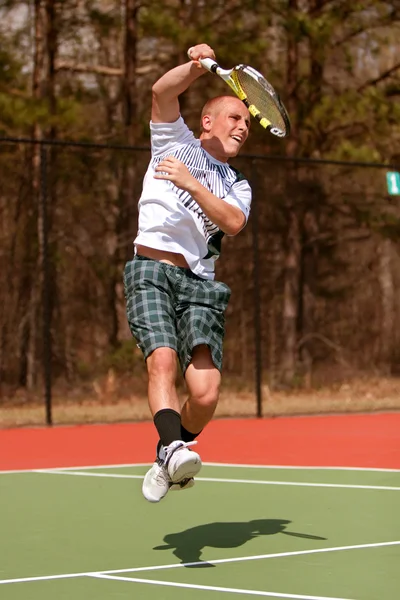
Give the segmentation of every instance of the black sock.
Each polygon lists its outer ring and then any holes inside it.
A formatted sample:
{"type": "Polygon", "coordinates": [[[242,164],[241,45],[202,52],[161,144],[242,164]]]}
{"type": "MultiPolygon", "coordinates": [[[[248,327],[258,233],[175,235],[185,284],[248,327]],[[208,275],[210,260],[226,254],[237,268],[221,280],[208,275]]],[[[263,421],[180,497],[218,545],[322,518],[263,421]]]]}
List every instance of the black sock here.
{"type": "MultiPolygon", "coordinates": [[[[154,415],[153,421],[160,437],[160,444],[167,447],[172,441],[181,439],[181,417],[179,413],[172,409],[162,409],[154,415]]],[[[156,449],[159,450],[159,444],[156,449]]]]}
{"type": "MultiPolygon", "coordinates": [[[[194,434],[185,429],[183,425],[181,423],[181,439],[186,442],[194,441],[196,437],[200,434],[202,430],[199,432],[194,434]]],[[[159,457],[160,451],[163,444],[162,445],[161,439],[157,442],[156,457],[159,457]]]]}
{"type": "Polygon", "coordinates": [[[202,429],[200,432],[196,433],[192,433],[185,429],[183,425],[181,423],[181,439],[186,442],[189,442],[195,440],[196,437],[201,434],[202,429]]]}

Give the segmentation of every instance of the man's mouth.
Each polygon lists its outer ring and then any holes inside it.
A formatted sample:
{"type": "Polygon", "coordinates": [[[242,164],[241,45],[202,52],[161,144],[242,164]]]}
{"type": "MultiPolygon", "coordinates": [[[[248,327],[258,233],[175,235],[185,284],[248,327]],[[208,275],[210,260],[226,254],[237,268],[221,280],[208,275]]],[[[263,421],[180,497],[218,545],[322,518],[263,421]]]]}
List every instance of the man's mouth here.
{"type": "Polygon", "coordinates": [[[239,143],[241,143],[242,142],[242,138],[238,135],[233,135],[230,137],[239,143]]]}

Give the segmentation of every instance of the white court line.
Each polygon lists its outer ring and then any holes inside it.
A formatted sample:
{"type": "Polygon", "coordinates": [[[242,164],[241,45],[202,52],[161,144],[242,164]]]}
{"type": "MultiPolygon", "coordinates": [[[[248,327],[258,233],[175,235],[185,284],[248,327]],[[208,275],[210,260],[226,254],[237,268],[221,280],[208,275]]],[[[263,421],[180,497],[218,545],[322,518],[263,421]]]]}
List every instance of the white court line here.
{"type": "MultiPolygon", "coordinates": [[[[271,485],[307,487],[341,488],[356,489],[383,490],[400,491],[400,487],[386,486],[343,484],[324,483],[304,482],[273,481],[240,479],[218,478],[196,477],[196,481],[202,481],[222,483],[241,483],[248,484],[271,485]]],[[[130,475],[106,473],[94,473],[79,471],[47,470],[36,469],[34,473],[76,476],[91,477],[113,478],[126,479],[143,479],[143,475],[130,475]]]]}
{"type": "MultiPolygon", "coordinates": [[[[355,550],[393,546],[400,545],[400,540],[395,541],[383,542],[356,545],[333,547],[268,554],[248,556],[224,559],[218,559],[207,562],[213,564],[224,564],[276,558],[282,558],[296,556],[326,553],[341,551],[355,550]]],[[[187,563],[177,563],[144,567],[137,567],[124,569],[106,570],[91,572],[81,572],[75,573],[44,576],[37,576],[22,578],[0,580],[0,584],[21,583],[49,580],[93,576],[103,574],[111,575],[121,573],[130,573],[150,571],[166,570],[191,566],[200,566],[204,564],[202,561],[187,563]]]]}
{"type": "Polygon", "coordinates": [[[43,470],[41,469],[37,469],[32,471],[32,473],[36,473],[48,475],[53,475],[51,474],[60,475],[76,476],[91,477],[110,478],[123,479],[143,479],[143,475],[136,475],[113,473],[94,473],[82,471],[68,471],[52,469],[47,469],[43,470]]]}
{"type": "Polygon", "coordinates": [[[247,464],[241,463],[242,464],[209,462],[202,464],[209,466],[223,467],[242,468],[271,469],[282,469],[305,470],[329,470],[352,471],[360,471],[383,472],[400,472],[400,469],[382,468],[355,467],[337,466],[299,466],[277,465],[265,465],[247,464]]]}
{"type": "MultiPolygon", "coordinates": [[[[135,463],[100,465],[80,466],[58,467],[51,467],[40,469],[41,472],[51,471],[55,470],[66,471],[80,469],[112,469],[121,468],[144,467],[149,467],[152,463],[145,462],[147,463],[135,463]]],[[[38,469],[17,469],[13,470],[0,470],[0,475],[14,474],[27,473],[33,473],[38,471],[38,469]]]]}
{"type": "MultiPolygon", "coordinates": [[[[243,464],[225,463],[203,462],[204,466],[240,468],[296,470],[319,470],[323,471],[327,470],[348,471],[381,472],[387,472],[400,473],[400,469],[380,468],[351,467],[339,466],[311,466],[267,465],[243,464]]],[[[40,469],[40,471],[44,471],[62,470],[64,471],[80,469],[86,470],[126,468],[139,467],[147,467],[154,463],[144,462],[146,463],[125,463],[117,464],[91,465],[83,466],[81,465],[65,467],[52,467],[40,469]]],[[[38,471],[35,469],[16,469],[14,470],[0,470],[0,475],[5,474],[29,473],[38,471]]]]}
{"type": "Polygon", "coordinates": [[[121,581],[135,583],[149,584],[173,587],[211,591],[215,591],[229,593],[258,596],[302,600],[350,600],[350,599],[321,596],[302,595],[285,593],[270,592],[254,590],[231,588],[212,586],[193,584],[188,584],[173,582],[169,582],[157,580],[151,580],[107,575],[103,574],[98,574],[90,576],[94,578],[121,581]]]}

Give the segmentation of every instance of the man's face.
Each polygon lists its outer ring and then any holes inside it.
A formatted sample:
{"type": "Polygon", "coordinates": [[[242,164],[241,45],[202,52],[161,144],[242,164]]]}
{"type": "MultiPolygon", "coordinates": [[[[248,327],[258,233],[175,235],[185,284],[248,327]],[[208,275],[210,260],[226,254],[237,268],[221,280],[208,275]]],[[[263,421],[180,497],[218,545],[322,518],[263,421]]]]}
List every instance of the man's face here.
{"type": "Polygon", "coordinates": [[[206,150],[209,149],[210,153],[223,162],[237,155],[248,136],[250,125],[250,115],[246,107],[239,99],[233,98],[229,98],[209,114],[203,117],[203,130],[202,139],[205,143],[203,144],[206,150]]]}

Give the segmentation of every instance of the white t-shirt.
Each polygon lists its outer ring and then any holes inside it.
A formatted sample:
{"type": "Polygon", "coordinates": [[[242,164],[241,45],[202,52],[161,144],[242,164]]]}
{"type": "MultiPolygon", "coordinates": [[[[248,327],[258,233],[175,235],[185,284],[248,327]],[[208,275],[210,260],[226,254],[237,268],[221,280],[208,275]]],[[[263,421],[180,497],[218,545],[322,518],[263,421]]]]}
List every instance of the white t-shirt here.
{"type": "Polygon", "coordinates": [[[134,244],[182,254],[193,272],[199,276],[208,279],[214,279],[215,275],[214,271],[215,261],[220,253],[221,241],[224,234],[215,224],[210,221],[189,193],[175,186],[171,181],[154,179],[155,168],[166,156],[173,156],[184,163],[194,177],[213,194],[230,204],[241,209],[247,220],[250,212],[251,190],[249,184],[238,171],[231,166],[215,159],[203,149],[200,142],[188,128],[180,116],[177,121],[170,123],[150,123],[152,157],[144,179],[142,192],[139,202],[139,228],[134,244]]]}

